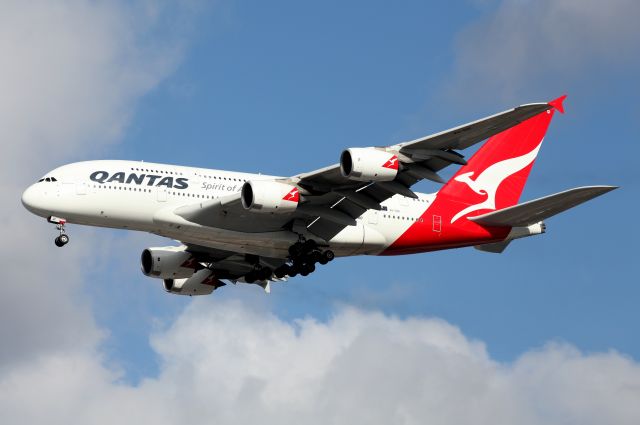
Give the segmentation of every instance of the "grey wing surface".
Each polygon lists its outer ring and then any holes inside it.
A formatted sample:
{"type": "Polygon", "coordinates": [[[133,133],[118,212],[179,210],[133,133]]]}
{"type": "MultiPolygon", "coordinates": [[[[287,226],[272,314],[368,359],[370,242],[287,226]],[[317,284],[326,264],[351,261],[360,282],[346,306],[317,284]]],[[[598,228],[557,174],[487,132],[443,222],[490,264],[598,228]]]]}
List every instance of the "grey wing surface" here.
{"type": "MultiPolygon", "coordinates": [[[[463,156],[455,150],[468,148],[523,121],[552,108],[548,103],[535,103],[521,106],[429,136],[387,147],[381,148],[397,155],[402,166],[395,180],[391,182],[361,183],[351,181],[342,175],[339,164],[296,176],[292,181],[318,195],[308,204],[331,209],[347,218],[357,218],[369,209],[380,209],[380,203],[396,194],[411,197],[416,197],[409,188],[424,178],[443,184],[443,180],[437,172],[452,164],[461,165],[466,163],[463,156]]],[[[319,214],[308,226],[310,232],[323,238],[329,240],[344,228],[346,224],[326,215],[319,214]]]]}
{"type": "Polygon", "coordinates": [[[259,257],[231,251],[217,249],[194,244],[186,244],[186,250],[192,254],[197,262],[208,266],[214,270],[216,278],[236,281],[248,273],[257,267],[268,267],[273,270],[285,263],[285,259],[270,258],[261,256],[259,257]]]}

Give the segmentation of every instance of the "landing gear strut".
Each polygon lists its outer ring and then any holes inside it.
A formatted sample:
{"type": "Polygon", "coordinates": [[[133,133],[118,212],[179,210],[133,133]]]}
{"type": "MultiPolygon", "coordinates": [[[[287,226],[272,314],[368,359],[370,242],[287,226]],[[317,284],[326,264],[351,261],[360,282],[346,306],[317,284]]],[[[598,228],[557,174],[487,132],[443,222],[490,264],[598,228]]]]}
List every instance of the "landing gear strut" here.
{"type": "Polygon", "coordinates": [[[62,247],[69,242],[69,236],[66,234],[65,227],[66,220],[52,216],[48,218],[49,222],[56,224],[56,227],[59,232],[59,236],[55,238],[54,242],[57,247],[62,247]]]}

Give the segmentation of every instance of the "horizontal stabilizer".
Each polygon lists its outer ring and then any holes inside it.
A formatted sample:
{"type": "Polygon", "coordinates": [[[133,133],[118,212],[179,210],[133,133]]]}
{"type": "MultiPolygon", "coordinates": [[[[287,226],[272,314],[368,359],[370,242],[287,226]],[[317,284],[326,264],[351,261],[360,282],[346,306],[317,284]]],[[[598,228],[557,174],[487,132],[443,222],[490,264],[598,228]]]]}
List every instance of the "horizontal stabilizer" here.
{"type": "Polygon", "coordinates": [[[589,186],[572,189],[503,209],[489,213],[473,217],[469,217],[468,219],[482,225],[493,226],[501,226],[518,227],[527,226],[536,223],[581,204],[587,201],[617,188],[617,186],[589,186]]]}

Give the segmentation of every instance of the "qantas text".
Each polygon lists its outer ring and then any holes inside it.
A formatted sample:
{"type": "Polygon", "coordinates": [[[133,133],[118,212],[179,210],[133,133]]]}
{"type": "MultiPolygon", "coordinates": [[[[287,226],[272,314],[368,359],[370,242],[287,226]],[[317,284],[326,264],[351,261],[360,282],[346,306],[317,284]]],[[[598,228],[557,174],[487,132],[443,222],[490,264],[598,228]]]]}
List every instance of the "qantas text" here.
{"type": "Polygon", "coordinates": [[[175,189],[184,189],[188,188],[188,178],[179,178],[150,174],[143,174],[129,173],[128,175],[124,172],[117,172],[110,176],[108,171],[95,171],[90,176],[90,180],[100,183],[112,183],[112,182],[142,185],[146,183],[147,186],[164,186],[175,189]]]}

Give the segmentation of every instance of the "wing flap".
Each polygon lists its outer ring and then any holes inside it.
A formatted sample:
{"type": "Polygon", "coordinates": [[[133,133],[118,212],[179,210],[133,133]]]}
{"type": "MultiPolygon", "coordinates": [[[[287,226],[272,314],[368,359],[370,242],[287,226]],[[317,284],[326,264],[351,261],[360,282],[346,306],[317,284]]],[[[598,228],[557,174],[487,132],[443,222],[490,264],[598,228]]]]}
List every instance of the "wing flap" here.
{"type": "Polygon", "coordinates": [[[572,189],[503,209],[489,213],[473,217],[469,217],[468,219],[479,224],[488,226],[505,227],[523,227],[536,223],[581,204],[594,198],[602,195],[617,188],[616,186],[586,186],[572,189]]]}

